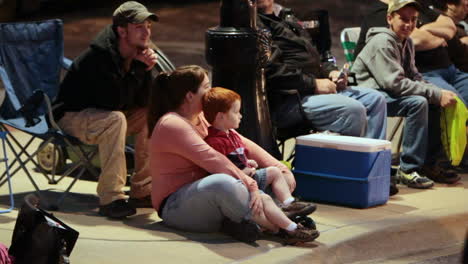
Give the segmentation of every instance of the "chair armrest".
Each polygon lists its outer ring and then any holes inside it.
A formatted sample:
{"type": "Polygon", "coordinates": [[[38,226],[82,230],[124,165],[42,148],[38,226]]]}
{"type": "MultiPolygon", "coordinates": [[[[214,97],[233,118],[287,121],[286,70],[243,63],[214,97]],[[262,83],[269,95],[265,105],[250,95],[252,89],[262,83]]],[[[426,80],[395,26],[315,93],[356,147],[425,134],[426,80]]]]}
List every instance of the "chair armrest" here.
{"type": "Polygon", "coordinates": [[[62,61],[61,64],[64,69],[69,70],[73,62],[73,61],[65,57],[62,57],[62,61]]]}
{"type": "Polygon", "coordinates": [[[276,90],[275,92],[279,94],[286,95],[299,95],[299,94],[298,90],[294,89],[290,89],[292,90],[276,90]]]}
{"type": "Polygon", "coordinates": [[[356,74],[354,72],[350,72],[348,75],[348,86],[357,86],[358,84],[356,78],[356,74]]]}
{"type": "Polygon", "coordinates": [[[156,65],[155,64],[156,69],[160,72],[170,72],[174,70],[175,68],[175,67],[166,55],[160,49],[156,48],[155,51],[158,57],[158,61],[156,65]]]}

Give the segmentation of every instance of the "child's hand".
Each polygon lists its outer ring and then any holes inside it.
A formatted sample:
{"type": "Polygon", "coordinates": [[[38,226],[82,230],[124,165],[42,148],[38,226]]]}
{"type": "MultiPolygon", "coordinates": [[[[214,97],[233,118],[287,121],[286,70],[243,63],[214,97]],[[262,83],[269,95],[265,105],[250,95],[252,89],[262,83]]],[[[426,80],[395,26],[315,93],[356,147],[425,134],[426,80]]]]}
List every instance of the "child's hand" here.
{"type": "Polygon", "coordinates": [[[250,192],[251,198],[249,206],[251,208],[252,214],[253,215],[258,215],[263,212],[263,203],[261,197],[261,195],[259,191],[255,191],[257,192],[250,192]]]}
{"type": "Polygon", "coordinates": [[[247,163],[248,166],[252,168],[258,168],[258,165],[256,161],[254,160],[248,160],[247,163]]]}
{"type": "Polygon", "coordinates": [[[255,175],[256,171],[256,169],[252,167],[245,167],[242,171],[247,175],[251,177],[253,177],[255,175]]]}

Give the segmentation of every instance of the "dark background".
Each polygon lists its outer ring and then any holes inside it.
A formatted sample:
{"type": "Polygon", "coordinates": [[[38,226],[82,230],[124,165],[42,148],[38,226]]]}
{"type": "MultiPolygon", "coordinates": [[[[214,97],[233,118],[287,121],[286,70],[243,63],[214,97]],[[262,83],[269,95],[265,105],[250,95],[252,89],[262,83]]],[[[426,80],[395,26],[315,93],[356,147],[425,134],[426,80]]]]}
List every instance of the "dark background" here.
{"type": "MultiPolygon", "coordinates": [[[[189,64],[199,64],[207,67],[204,57],[204,39],[206,30],[219,24],[219,7],[221,1],[205,0],[186,0],[156,1],[142,0],[141,2],[160,16],[160,22],[156,24],[153,30],[153,40],[170,58],[176,65],[189,64]]],[[[64,21],[65,53],[67,57],[73,58],[86,48],[89,43],[104,26],[110,23],[113,10],[124,1],[104,0],[20,0],[0,0],[0,21],[26,21],[59,18],[64,21]]],[[[344,63],[344,57],[339,40],[339,34],[344,27],[359,26],[361,16],[368,8],[370,3],[377,0],[362,0],[358,1],[346,0],[277,0],[276,2],[285,6],[290,7],[299,15],[303,12],[315,9],[325,9],[329,11],[332,37],[332,52],[337,57],[339,66],[344,63]]]]}

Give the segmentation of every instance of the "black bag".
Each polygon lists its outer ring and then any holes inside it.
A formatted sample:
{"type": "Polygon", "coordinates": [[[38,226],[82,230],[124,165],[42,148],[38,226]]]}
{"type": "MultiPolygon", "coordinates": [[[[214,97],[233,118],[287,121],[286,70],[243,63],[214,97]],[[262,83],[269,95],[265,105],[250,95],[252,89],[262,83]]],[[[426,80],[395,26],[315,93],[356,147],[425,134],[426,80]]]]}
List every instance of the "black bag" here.
{"type": "Polygon", "coordinates": [[[40,264],[63,264],[70,263],[69,257],[79,235],[79,233],[62,222],[51,214],[39,208],[39,199],[34,195],[31,194],[25,197],[25,202],[22,206],[17,219],[13,233],[12,242],[9,251],[10,254],[16,258],[15,264],[21,264],[31,263],[40,264]]]}

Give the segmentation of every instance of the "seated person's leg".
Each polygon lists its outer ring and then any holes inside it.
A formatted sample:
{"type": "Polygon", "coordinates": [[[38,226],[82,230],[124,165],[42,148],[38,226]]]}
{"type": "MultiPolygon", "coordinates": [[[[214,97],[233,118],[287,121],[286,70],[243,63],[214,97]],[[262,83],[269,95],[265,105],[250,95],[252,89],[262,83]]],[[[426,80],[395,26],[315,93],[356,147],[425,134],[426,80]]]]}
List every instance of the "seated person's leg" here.
{"type": "Polygon", "coordinates": [[[101,166],[101,172],[98,183],[97,192],[100,199],[100,214],[111,217],[118,218],[131,215],[136,213],[135,209],[130,207],[127,203],[123,188],[125,186],[127,173],[124,150],[127,126],[125,117],[123,113],[118,111],[106,111],[94,109],[86,109],[80,112],[67,112],[64,117],[59,120],[58,125],[67,133],[76,137],[86,144],[98,144],[99,155],[101,166]]]}
{"type": "Polygon", "coordinates": [[[422,168],[426,156],[428,136],[428,102],[423,96],[405,96],[398,98],[387,98],[388,102],[387,106],[388,116],[392,117],[397,116],[404,117],[406,118],[404,127],[402,145],[402,152],[400,158],[400,169],[406,173],[417,171],[422,168]]]}
{"type": "MultiPolygon", "coordinates": [[[[266,175],[266,186],[271,185],[271,187],[276,198],[282,203],[284,203],[287,199],[291,199],[292,197],[291,193],[287,184],[282,174],[280,169],[272,166],[265,169],[266,175]]],[[[261,184],[259,184],[259,188],[261,188],[261,184]]],[[[295,200],[293,198],[293,200],[291,202],[295,200]]]]}
{"type": "Polygon", "coordinates": [[[465,105],[467,105],[468,99],[468,73],[460,71],[461,70],[455,69],[454,68],[455,73],[454,74],[453,86],[457,91],[460,96],[460,99],[465,102],[465,105]]]}
{"type": "Polygon", "coordinates": [[[115,111],[106,111],[94,109],[86,109],[80,112],[67,112],[64,117],[59,120],[58,125],[67,133],[76,137],[86,144],[98,144],[101,167],[101,173],[99,177],[98,190],[98,194],[100,198],[100,204],[104,205],[116,200],[126,198],[122,189],[125,185],[126,177],[126,167],[124,151],[126,129],[127,129],[125,117],[121,112],[115,111]]]}
{"type": "Polygon", "coordinates": [[[302,105],[307,118],[312,124],[314,129],[321,131],[329,130],[343,135],[356,136],[363,136],[366,128],[366,108],[359,102],[346,96],[337,94],[329,94],[325,95],[319,95],[307,96],[303,98],[302,105]]]}
{"type": "Polygon", "coordinates": [[[445,183],[450,184],[458,182],[460,180],[460,176],[456,173],[452,171],[444,169],[440,165],[440,160],[448,160],[442,146],[441,137],[440,116],[441,110],[439,106],[429,105],[429,118],[428,141],[428,149],[424,166],[423,167],[422,173],[430,179],[436,182],[441,183],[445,183]]]}
{"type": "Polygon", "coordinates": [[[263,181],[266,181],[266,186],[271,185],[273,192],[275,198],[278,199],[281,204],[280,206],[287,216],[292,219],[297,216],[306,216],[312,213],[316,210],[316,205],[312,203],[306,202],[301,202],[296,200],[292,195],[288,185],[280,169],[276,167],[272,166],[265,169],[267,175],[259,175],[259,170],[257,170],[255,177],[260,189],[265,190],[266,188],[261,188],[262,184],[258,182],[262,182],[261,178],[267,178],[263,181]]]}
{"type": "Polygon", "coordinates": [[[199,232],[214,232],[219,231],[224,217],[228,218],[234,222],[239,223],[245,219],[250,219],[249,199],[250,195],[244,184],[239,180],[231,176],[224,174],[214,174],[184,186],[174,193],[170,195],[162,211],[162,217],[166,225],[183,230],[199,232]]]}
{"type": "Polygon", "coordinates": [[[418,188],[423,189],[432,187],[434,183],[430,179],[419,173],[421,173],[427,152],[428,132],[428,104],[427,99],[421,96],[407,96],[396,98],[392,98],[386,95],[388,115],[391,117],[396,116],[405,117],[405,123],[403,133],[403,146],[400,158],[400,167],[397,173],[398,181],[412,188],[418,188]]]}
{"type": "Polygon", "coordinates": [[[348,87],[348,89],[341,91],[340,94],[347,96],[356,100],[360,102],[366,108],[367,122],[367,129],[364,137],[370,138],[381,139],[386,139],[387,118],[387,113],[385,97],[378,91],[374,89],[358,87],[348,87]]]}
{"type": "MultiPolygon", "coordinates": [[[[150,202],[151,188],[151,180],[148,163],[149,154],[148,151],[148,134],[146,113],[148,109],[144,108],[140,108],[126,113],[127,123],[128,124],[127,135],[135,134],[135,172],[131,179],[131,185],[130,196],[133,198],[138,198],[149,197],[148,201],[150,202]]],[[[151,206],[151,202],[147,205],[151,206]]]]}

